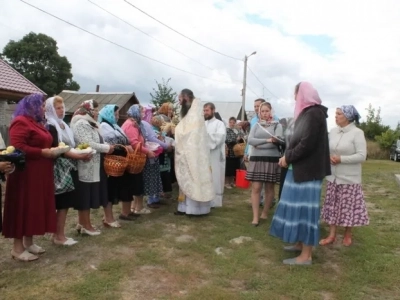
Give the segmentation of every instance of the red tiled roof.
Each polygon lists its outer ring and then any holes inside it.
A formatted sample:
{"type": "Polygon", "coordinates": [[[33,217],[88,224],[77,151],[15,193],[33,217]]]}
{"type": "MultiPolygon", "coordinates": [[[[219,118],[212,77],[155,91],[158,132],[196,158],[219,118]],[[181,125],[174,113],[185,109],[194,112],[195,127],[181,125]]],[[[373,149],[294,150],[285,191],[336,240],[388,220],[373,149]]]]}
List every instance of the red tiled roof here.
{"type": "Polygon", "coordinates": [[[4,61],[0,58],[0,89],[25,94],[40,93],[46,95],[46,93],[36,86],[17,71],[14,69],[4,61]]]}

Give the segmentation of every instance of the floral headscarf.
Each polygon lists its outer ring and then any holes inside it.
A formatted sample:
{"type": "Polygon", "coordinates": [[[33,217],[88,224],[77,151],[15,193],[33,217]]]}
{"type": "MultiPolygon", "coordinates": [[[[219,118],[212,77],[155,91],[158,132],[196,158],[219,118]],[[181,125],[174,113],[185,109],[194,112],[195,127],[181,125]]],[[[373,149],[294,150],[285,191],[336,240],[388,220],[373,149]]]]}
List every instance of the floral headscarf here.
{"type": "Polygon", "coordinates": [[[23,116],[30,117],[37,121],[39,123],[44,124],[45,122],[44,113],[42,108],[44,97],[42,94],[33,94],[26,96],[21,100],[18,103],[13,115],[13,119],[14,118],[18,116],[23,116]]]}
{"type": "Polygon", "coordinates": [[[73,116],[80,115],[89,115],[90,117],[94,118],[94,114],[93,111],[94,109],[93,100],[91,99],[83,102],[75,112],[73,116]]]}
{"type": "Polygon", "coordinates": [[[353,105],[344,105],[340,107],[344,115],[349,122],[355,122],[357,125],[359,122],[360,117],[361,117],[356,109],[353,105]]]}
{"type": "Polygon", "coordinates": [[[138,125],[139,125],[141,133],[144,136],[142,137],[146,137],[146,131],[143,123],[142,122],[142,107],[138,104],[133,104],[128,110],[127,115],[135,120],[138,125]]]}

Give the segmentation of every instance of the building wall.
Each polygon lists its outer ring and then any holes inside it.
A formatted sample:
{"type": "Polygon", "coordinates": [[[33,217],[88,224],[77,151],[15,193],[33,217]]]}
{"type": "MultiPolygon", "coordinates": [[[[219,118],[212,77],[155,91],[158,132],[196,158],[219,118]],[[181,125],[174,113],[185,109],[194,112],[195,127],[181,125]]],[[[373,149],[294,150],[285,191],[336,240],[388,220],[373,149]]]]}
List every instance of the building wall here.
{"type": "Polygon", "coordinates": [[[0,99],[0,125],[8,125],[7,120],[8,120],[7,115],[8,111],[8,107],[7,100],[3,99],[0,99]]]}

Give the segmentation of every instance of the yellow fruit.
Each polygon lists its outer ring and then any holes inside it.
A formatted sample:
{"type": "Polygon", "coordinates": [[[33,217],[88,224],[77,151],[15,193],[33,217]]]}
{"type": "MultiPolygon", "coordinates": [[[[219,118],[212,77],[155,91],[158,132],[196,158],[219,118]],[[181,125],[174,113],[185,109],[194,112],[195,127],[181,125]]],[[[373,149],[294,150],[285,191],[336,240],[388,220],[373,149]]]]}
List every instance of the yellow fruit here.
{"type": "Polygon", "coordinates": [[[8,146],[6,150],[6,152],[10,154],[14,152],[15,151],[15,147],[13,146],[8,146]]]}
{"type": "Polygon", "coordinates": [[[67,145],[63,142],[61,142],[57,145],[60,147],[64,147],[67,145]]]}
{"type": "Polygon", "coordinates": [[[0,153],[3,155],[10,154],[6,151],[8,150],[4,150],[0,153]]]}

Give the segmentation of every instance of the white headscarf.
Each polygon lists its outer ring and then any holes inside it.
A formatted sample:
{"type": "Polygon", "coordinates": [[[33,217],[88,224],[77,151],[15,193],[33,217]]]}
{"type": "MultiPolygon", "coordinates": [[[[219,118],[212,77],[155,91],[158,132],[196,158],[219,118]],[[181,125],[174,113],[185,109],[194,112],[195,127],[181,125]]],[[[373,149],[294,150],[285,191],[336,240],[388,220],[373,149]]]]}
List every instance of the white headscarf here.
{"type": "Polygon", "coordinates": [[[56,129],[58,134],[58,141],[60,142],[64,142],[70,146],[75,148],[75,144],[74,137],[72,131],[68,125],[62,120],[65,116],[65,106],[63,102],[64,112],[62,119],[58,117],[54,107],[54,101],[55,97],[51,97],[46,100],[45,109],[45,115],[47,122],[49,125],[53,125],[56,129]],[[60,125],[63,125],[64,129],[65,130],[62,129],[60,125]]]}

